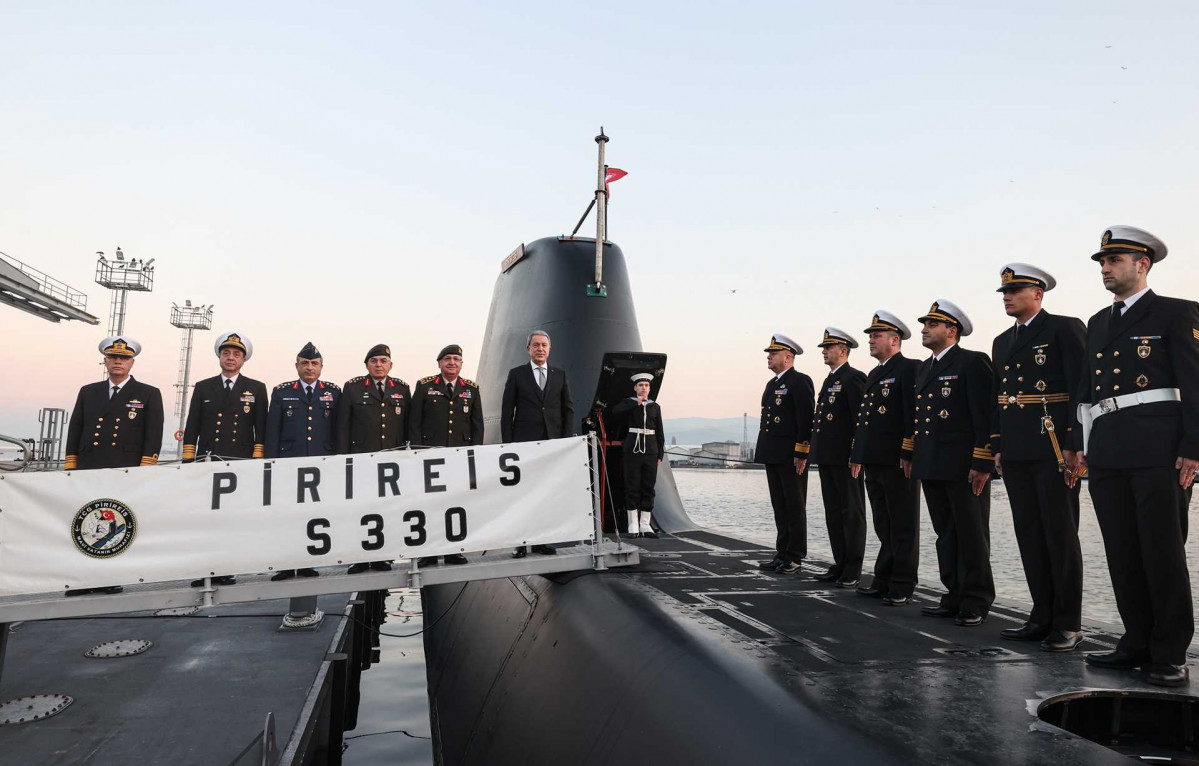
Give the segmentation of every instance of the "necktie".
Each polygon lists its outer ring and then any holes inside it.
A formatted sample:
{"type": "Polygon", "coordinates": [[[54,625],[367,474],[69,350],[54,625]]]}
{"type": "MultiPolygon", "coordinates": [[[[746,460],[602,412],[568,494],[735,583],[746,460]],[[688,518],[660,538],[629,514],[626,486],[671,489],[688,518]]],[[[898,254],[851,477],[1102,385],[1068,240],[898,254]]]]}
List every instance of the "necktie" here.
{"type": "Polygon", "coordinates": [[[312,398],[312,389],[311,385],[305,385],[305,393],[307,402],[311,404],[312,398]]]}
{"type": "Polygon", "coordinates": [[[230,392],[232,388],[232,380],[230,379],[226,379],[225,382],[225,388],[226,392],[230,392]]]}
{"type": "Polygon", "coordinates": [[[384,390],[384,386],[382,381],[378,381],[376,385],[378,393],[381,398],[385,398],[384,390]]]}
{"type": "Polygon", "coordinates": [[[539,388],[544,392],[545,384],[545,370],[541,367],[537,367],[537,380],[539,388]]]}
{"type": "Polygon", "coordinates": [[[1121,316],[1121,311],[1125,305],[1125,301],[1116,301],[1112,307],[1108,325],[1109,333],[1113,331],[1117,323],[1121,316]]]}
{"type": "Polygon", "coordinates": [[[113,386],[110,390],[110,401],[119,391],[121,386],[113,386]]]}
{"type": "Polygon", "coordinates": [[[1022,324],[1016,324],[1016,337],[1018,338],[1026,328],[1026,326],[1022,324]]]}

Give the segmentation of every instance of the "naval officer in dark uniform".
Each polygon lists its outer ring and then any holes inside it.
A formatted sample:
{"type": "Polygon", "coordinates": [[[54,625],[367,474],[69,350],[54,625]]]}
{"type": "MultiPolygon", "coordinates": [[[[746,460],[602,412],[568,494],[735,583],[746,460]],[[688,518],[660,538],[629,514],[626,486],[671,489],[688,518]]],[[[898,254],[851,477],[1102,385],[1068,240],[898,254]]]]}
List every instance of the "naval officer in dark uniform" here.
{"type": "MultiPolygon", "coordinates": [[[[130,374],[141,347],[137,341],[126,336],[111,336],[100,342],[99,347],[108,376],[106,380],[85,385],[80,390],[70,417],[65,448],[64,470],[78,470],[148,466],[157,464],[163,434],[163,406],[159,389],[136,380],[130,374]]],[[[93,593],[120,593],[123,589],[122,585],[70,590],[65,595],[75,596],[93,593]]]]}
{"type": "Polygon", "coordinates": [[[1013,523],[1033,606],[1025,626],[1001,630],[1003,639],[1041,642],[1044,651],[1064,652],[1073,650],[1081,641],[1082,557],[1078,536],[1080,484],[1065,472],[1064,449],[1070,449],[1070,403],[1081,377],[1086,331],[1080,319],[1047,313],[1042,307],[1043,294],[1056,286],[1054,276],[1030,264],[1010,263],[999,272],[1005,313],[1016,321],[993,341],[992,449],[1010,501],[1013,523]]]}
{"type": "MultiPolygon", "coordinates": [[[[220,375],[198,381],[193,391],[184,433],[182,457],[184,462],[193,462],[199,455],[213,459],[233,459],[262,458],[264,454],[265,428],[268,399],[265,384],[241,375],[241,369],[253,354],[253,343],[241,333],[229,332],[219,336],[213,346],[221,367],[220,375]]],[[[233,575],[212,576],[212,584],[231,585],[237,581],[233,575]]],[[[205,581],[198,579],[191,582],[192,587],[202,587],[205,581]]]]}
{"type": "MultiPolygon", "coordinates": [[[[439,373],[418,380],[413,389],[412,402],[408,417],[408,439],[412,447],[459,447],[483,444],[484,428],[480,390],[477,384],[460,376],[463,358],[462,348],[454,343],[441,349],[437,358],[439,373]]],[[[465,556],[459,553],[445,556],[446,563],[455,565],[469,563],[465,556]]],[[[437,564],[438,556],[418,558],[418,567],[437,564]]]]}
{"type": "Polygon", "coordinates": [[[614,417],[627,419],[629,427],[622,446],[622,460],[626,494],[629,533],[651,538],[658,538],[652,524],[652,514],[656,489],[657,470],[665,453],[665,442],[661,409],[659,404],[649,398],[653,377],[652,373],[638,373],[631,376],[635,396],[627,397],[613,406],[611,412],[614,417]]]}
{"type": "Polygon", "coordinates": [[[184,434],[182,457],[184,462],[190,462],[203,455],[214,459],[233,459],[262,458],[264,454],[265,428],[268,400],[265,384],[240,374],[242,367],[252,356],[253,346],[249,339],[240,333],[230,332],[221,335],[213,345],[221,367],[221,374],[197,382],[192,393],[184,434]]]}
{"type": "Polygon", "coordinates": [[[866,375],[848,364],[849,351],[860,344],[846,332],[834,327],[827,327],[819,344],[824,362],[831,370],[817,392],[808,461],[817,464],[828,532],[834,559],[833,565],[824,573],[814,576],[817,581],[836,582],[842,588],[855,588],[859,583],[865,547],[865,504],[863,479],[850,473],[849,461],[857,414],[864,395],[866,375]]]}
{"type": "Polygon", "coordinates": [[[916,398],[912,432],[913,450],[909,476],[921,480],[928,511],[937,535],[936,547],[940,577],[947,591],[936,606],[923,607],[923,615],[954,618],[957,626],[976,627],[986,618],[995,595],[989,553],[990,480],[994,464],[990,438],[992,395],[992,364],[985,353],[962,349],[958,340],[972,333],[972,323],[964,311],[949,301],[939,299],[919,321],[923,324],[922,344],[934,354],[917,369],[915,387],[916,398]]]}
{"type": "MultiPolygon", "coordinates": [[[[340,390],[337,385],[319,378],[324,367],[321,354],[310,341],[298,352],[295,363],[298,379],[281,383],[274,388],[267,417],[265,451],[266,459],[331,455],[336,453],[336,419],[340,397],[340,390]]],[[[314,577],[319,575],[313,568],[302,568],[298,570],[281,570],[270,578],[277,581],[297,576],[314,577]]]]}
{"type": "Polygon", "coordinates": [[[1115,596],[1125,630],[1114,651],[1086,656],[1091,666],[1122,669],[1142,667],[1150,684],[1178,687],[1187,684],[1186,652],[1194,633],[1193,607],[1185,549],[1190,493],[1199,464],[1199,303],[1156,295],[1147,285],[1148,271],[1167,256],[1166,245],[1152,234],[1131,226],[1111,226],[1102,236],[1100,250],[1091,257],[1099,262],[1104,285],[1116,299],[1089,319],[1084,381],[1078,392],[1081,444],[1076,430],[1075,445],[1084,451],[1067,456],[1076,471],[1090,471],[1089,490],[1103,537],[1115,596]]]}
{"type": "Polygon", "coordinates": [[[864,472],[866,492],[870,501],[875,531],[880,543],[870,586],[857,588],[860,595],[880,598],[887,606],[901,606],[909,603],[918,580],[920,484],[919,480],[906,476],[900,460],[910,461],[913,447],[910,437],[915,401],[915,372],[920,363],[901,354],[901,343],[912,336],[908,327],[895,314],[879,309],[867,329],[869,354],[879,363],[868,374],[865,394],[858,411],[850,459],[851,474],[856,478],[864,472]]]}
{"type": "Polygon", "coordinates": [[[814,392],[812,380],[806,375],[794,369],[794,357],[802,353],[802,348],[785,335],[775,333],[766,349],[768,367],[775,375],[767,384],[762,397],[760,428],[755,450],[755,461],[764,464],[777,532],[775,557],[759,564],[760,568],[787,574],[798,574],[801,562],[807,555],[806,536],[806,520],[807,466],[811,440],[814,392]]]}
{"type": "MultiPolygon", "coordinates": [[[[390,348],[384,344],[377,344],[368,351],[364,360],[369,375],[352,378],[344,384],[338,412],[338,452],[342,454],[359,453],[370,453],[406,447],[406,418],[410,408],[411,394],[409,387],[403,380],[389,376],[392,366],[390,348]]],[[[352,564],[346,573],[355,574],[368,570],[389,571],[392,565],[389,561],[352,564]]]]}
{"type": "MultiPolygon", "coordinates": [[[[542,330],[534,330],[528,337],[526,347],[530,362],[511,369],[506,380],[501,402],[501,438],[504,443],[563,438],[575,433],[574,410],[568,377],[565,370],[547,365],[552,343],[548,333],[542,330]]],[[[533,553],[556,554],[556,548],[551,545],[533,545],[533,553]]],[[[514,551],[513,558],[523,558],[528,552],[524,545],[514,551]]]]}

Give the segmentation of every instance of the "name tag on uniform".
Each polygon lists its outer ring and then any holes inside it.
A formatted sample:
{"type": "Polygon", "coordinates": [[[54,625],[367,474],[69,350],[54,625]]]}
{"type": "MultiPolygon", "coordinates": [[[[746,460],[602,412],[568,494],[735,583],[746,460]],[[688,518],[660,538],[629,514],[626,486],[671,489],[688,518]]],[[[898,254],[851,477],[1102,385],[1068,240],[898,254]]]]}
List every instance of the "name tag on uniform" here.
{"type": "Polygon", "coordinates": [[[827,392],[832,393],[840,392],[842,389],[842,384],[838,383],[834,385],[827,388],[827,392]]]}
{"type": "Polygon", "coordinates": [[[445,396],[444,392],[435,388],[429,388],[427,391],[427,395],[432,396],[445,396]]]}
{"type": "Polygon", "coordinates": [[[331,393],[325,393],[320,397],[320,401],[327,401],[331,402],[334,398],[331,393]]]}
{"type": "Polygon", "coordinates": [[[956,375],[938,376],[938,380],[942,381],[951,380],[955,380],[959,378],[959,376],[955,374],[956,375]]]}
{"type": "Polygon", "coordinates": [[[459,395],[460,398],[472,398],[472,392],[469,388],[460,392],[459,395]]]}
{"type": "Polygon", "coordinates": [[[146,405],[138,400],[132,400],[127,402],[127,406],[131,408],[142,408],[146,405]]]}

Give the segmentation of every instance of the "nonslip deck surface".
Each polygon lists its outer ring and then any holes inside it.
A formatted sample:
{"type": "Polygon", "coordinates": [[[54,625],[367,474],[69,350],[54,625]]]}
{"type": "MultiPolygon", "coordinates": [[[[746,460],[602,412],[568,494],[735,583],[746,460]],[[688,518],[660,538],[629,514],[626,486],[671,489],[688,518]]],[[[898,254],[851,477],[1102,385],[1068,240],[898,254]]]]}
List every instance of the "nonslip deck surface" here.
{"type": "Polygon", "coordinates": [[[618,574],[635,580],[676,617],[708,626],[712,640],[756,662],[759,671],[840,725],[878,743],[905,763],[1040,763],[1073,764],[1127,763],[1125,756],[1040,721],[1035,712],[1042,701],[1055,695],[1091,689],[1165,691],[1145,684],[1136,673],[1092,669],[1083,663],[1084,652],[1110,650],[1118,637],[1106,627],[1083,626],[1088,638],[1074,653],[1054,654],[1041,651],[1037,643],[1001,640],[999,630],[1022,625],[1027,615],[1010,606],[996,605],[981,627],[957,627],[951,619],[923,616],[919,607],[939,603],[939,591],[921,585],[911,603],[897,608],[811,577],[827,568],[819,562],[808,562],[799,576],[760,571],[756,565],[773,554],[772,550],[709,532],[688,532],[656,539],[638,539],[633,542],[644,549],[640,566],[618,574]]]}
{"type": "Polygon", "coordinates": [[[155,617],[150,613],[96,618],[20,623],[12,633],[0,685],[0,701],[31,694],[57,693],[72,696],[75,702],[57,716],[27,724],[0,726],[0,764],[227,764],[262,731],[268,711],[274,714],[277,740],[282,747],[291,733],[339,625],[348,595],[321,596],[319,606],[327,615],[316,632],[280,632],[278,628],[289,603],[285,600],[215,607],[189,617],[155,617]],[[153,648],[135,656],[105,659],[84,658],[85,651],[99,643],[125,639],[152,640],[153,648]]]}

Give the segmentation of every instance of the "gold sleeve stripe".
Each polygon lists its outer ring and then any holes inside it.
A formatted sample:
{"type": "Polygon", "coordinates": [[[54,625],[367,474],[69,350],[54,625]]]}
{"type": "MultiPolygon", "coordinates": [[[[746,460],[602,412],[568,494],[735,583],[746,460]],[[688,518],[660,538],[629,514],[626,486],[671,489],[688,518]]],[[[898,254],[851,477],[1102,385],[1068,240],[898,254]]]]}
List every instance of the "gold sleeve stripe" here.
{"type": "Polygon", "coordinates": [[[1199,329],[1197,329],[1193,328],[1192,333],[1193,331],[1193,335],[1196,340],[1199,340],[1199,329]]]}
{"type": "Polygon", "coordinates": [[[159,455],[155,454],[150,456],[143,456],[141,459],[140,466],[150,466],[157,465],[158,461],[158,456],[159,455]]]}
{"type": "Polygon", "coordinates": [[[264,445],[260,443],[255,443],[253,449],[252,454],[252,458],[256,459],[264,457],[264,445]]]}
{"type": "Polygon", "coordinates": [[[182,452],[182,459],[191,459],[195,458],[196,454],[196,445],[184,444],[182,452]]]}
{"type": "Polygon", "coordinates": [[[808,454],[810,450],[810,446],[809,442],[804,442],[802,443],[796,443],[794,450],[795,452],[804,454],[808,454]]]}
{"type": "Polygon", "coordinates": [[[64,462],[64,470],[72,470],[77,469],[78,465],[78,459],[76,455],[66,455],[64,462]]]}
{"type": "Polygon", "coordinates": [[[978,459],[993,460],[993,456],[990,449],[982,448],[975,448],[973,451],[973,458],[978,459]]]}
{"type": "Polygon", "coordinates": [[[901,449],[907,451],[914,451],[914,438],[905,438],[902,442],[901,449]]]}

